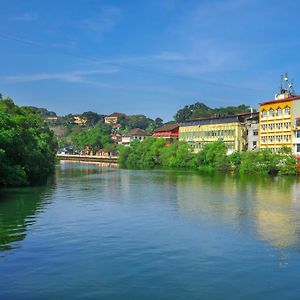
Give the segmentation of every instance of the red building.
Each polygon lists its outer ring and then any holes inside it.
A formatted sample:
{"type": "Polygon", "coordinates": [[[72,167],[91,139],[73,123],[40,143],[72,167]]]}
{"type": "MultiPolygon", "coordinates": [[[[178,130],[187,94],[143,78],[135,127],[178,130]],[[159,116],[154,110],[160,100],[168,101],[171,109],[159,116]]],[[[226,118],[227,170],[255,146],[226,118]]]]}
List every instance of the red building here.
{"type": "Polygon", "coordinates": [[[179,134],[179,125],[177,124],[166,124],[161,127],[155,130],[154,131],[152,136],[158,138],[165,138],[168,144],[175,140],[178,140],[179,134]]]}

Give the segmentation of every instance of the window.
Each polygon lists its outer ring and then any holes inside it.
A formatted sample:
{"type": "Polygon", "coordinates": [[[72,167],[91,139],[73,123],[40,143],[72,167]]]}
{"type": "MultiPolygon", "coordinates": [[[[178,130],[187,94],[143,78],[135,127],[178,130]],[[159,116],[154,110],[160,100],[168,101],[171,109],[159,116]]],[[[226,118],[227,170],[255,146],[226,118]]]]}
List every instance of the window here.
{"type": "Polygon", "coordinates": [[[275,114],[277,115],[275,116],[279,116],[282,115],[282,109],[278,107],[275,114]]]}
{"type": "Polygon", "coordinates": [[[290,115],[290,107],[288,106],[286,106],[284,110],[284,112],[286,115],[290,115]]]}
{"type": "Polygon", "coordinates": [[[258,131],[256,129],[254,132],[253,130],[253,135],[256,136],[258,135],[258,131]]]}
{"type": "Polygon", "coordinates": [[[261,115],[262,118],[265,118],[267,114],[267,111],[266,110],[262,110],[261,115]]]}
{"type": "Polygon", "coordinates": [[[300,144],[297,144],[297,153],[300,153],[300,144]]]}
{"type": "Polygon", "coordinates": [[[296,137],[299,138],[300,138],[300,133],[299,129],[296,133],[296,137]]]}
{"type": "Polygon", "coordinates": [[[269,111],[269,115],[272,116],[274,116],[274,110],[271,108],[269,111]]]}

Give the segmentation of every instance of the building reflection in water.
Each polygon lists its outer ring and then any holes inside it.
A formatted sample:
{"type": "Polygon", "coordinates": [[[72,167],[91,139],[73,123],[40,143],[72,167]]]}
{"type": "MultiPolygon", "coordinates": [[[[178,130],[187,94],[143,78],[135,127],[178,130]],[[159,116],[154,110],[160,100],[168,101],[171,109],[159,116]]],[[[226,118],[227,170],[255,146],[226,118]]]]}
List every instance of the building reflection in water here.
{"type": "Polygon", "coordinates": [[[278,248],[295,247],[299,248],[300,243],[297,232],[299,232],[300,226],[300,183],[299,179],[287,177],[279,177],[275,178],[267,177],[241,177],[227,176],[218,174],[202,175],[192,175],[177,181],[177,199],[179,207],[191,218],[201,219],[203,222],[211,220],[236,227],[238,231],[253,231],[261,240],[265,240],[273,246],[278,248]]]}

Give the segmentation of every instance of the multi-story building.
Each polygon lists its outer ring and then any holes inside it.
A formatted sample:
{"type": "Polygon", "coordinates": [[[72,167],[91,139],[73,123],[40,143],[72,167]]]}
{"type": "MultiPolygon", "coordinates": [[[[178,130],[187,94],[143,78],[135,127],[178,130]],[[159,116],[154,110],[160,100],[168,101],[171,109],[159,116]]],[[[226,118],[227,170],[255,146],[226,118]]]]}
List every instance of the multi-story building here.
{"type": "Polygon", "coordinates": [[[254,113],[247,118],[245,120],[246,127],[247,133],[247,149],[248,151],[253,150],[257,150],[259,147],[258,135],[259,129],[259,113],[257,112],[255,113],[254,113]]]}
{"type": "Polygon", "coordinates": [[[281,88],[280,93],[275,96],[275,100],[271,100],[260,104],[259,113],[260,122],[259,131],[259,143],[261,149],[269,149],[273,152],[277,152],[281,147],[286,146],[292,149],[295,155],[300,155],[300,96],[295,96],[291,88],[293,87],[288,82],[287,75],[284,80],[286,81],[286,88],[281,88]]]}
{"type": "Polygon", "coordinates": [[[189,142],[196,153],[198,151],[203,147],[204,144],[219,141],[225,142],[229,154],[235,151],[242,151],[247,150],[248,147],[246,122],[253,117],[253,112],[246,113],[228,116],[218,116],[209,118],[188,120],[179,126],[179,140],[189,142]]]}

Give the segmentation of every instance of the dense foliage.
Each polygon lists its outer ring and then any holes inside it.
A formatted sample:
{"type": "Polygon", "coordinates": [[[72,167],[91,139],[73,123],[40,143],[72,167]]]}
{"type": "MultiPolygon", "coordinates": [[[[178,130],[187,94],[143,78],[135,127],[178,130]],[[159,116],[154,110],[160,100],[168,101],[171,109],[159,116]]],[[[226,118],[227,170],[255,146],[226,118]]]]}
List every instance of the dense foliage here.
{"type": "Polygon", "coordinates": [[[54,169],[56,144],[56,140],[53,133],[39,115],[31,107],[17,107],[10,98],[4,99],[0,98],[0,187],[13,186],[21,186],[40,182],[45,179],[54,169]]]}
{"type": "Polygon", "coordinates": [[[177,111],[176,115],[174,117],[175,121],[179,123],[183,122],[186,120],[194,118],[211,117],[221,114],[222,115],[231,115],[250,111],[251,107],[244,105],[235,106],[231,106],[216,108],[211,108],[204,104],[199,102],[196,103],[191,105],[187,105],[183,108],[177,111]]]}
{"type": "Polygon", "coordinates": [[[85,149],[83,148],[88,147],[94,150],[102,149],[106,149],[111,147],[110,136],[110,126],[107,126],[103,124],[98,124],[96,127],[92,128],[87,128],[79,129],[79,130],[72,133],[70,137],[71,141],[71,143],[75,148],[80,149],[85,149]]]}
{"type": "Polygon", "coordinates": [[[202,150],[197,153],[192,153],[189,148],[188,144],[184,142],[174,142],[168,147],[163,139],[148,138],[142,142],[134,141],[130,147],[121,147],[120,150],[119,162],[121,167],[130,168],[180,168],[200,170],[210,170],[233,171],[243,174],[268,174],[291,175],[296,174],[296,160],[289,149],[283,148],[281,153],[277,154],[273,154],[268,150],[264,150],[244,152],[240,153],[236,152],[227,156],[227,149],[225,143],[221,141],[210,143],[205,145],[202,150]]]}

